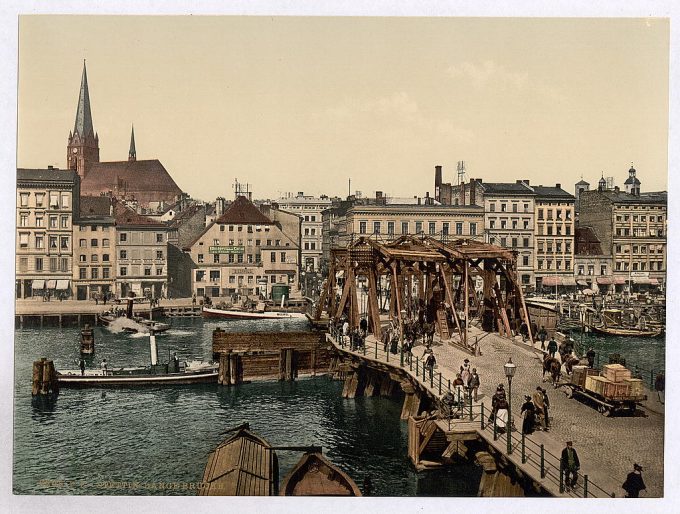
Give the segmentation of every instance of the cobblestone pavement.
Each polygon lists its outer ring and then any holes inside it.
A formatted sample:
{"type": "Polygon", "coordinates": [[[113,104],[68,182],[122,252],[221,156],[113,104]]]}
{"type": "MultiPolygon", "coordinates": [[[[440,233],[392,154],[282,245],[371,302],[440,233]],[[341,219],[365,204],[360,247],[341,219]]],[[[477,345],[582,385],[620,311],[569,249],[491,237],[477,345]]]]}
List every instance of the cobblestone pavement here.
{"type": "MultiPolygon", "coordinates": [[[[517,367],[512,383],[512,411],[516,426],[521,428],[520,410],[524,395],[533,393],[539,385],[546,389],[551,403],[550,416],[552,421],[549,433],[540,435],[549,436],[563,446],[565,441],[572,440],[579,454],[581,465],[581,473],[589,473],[589,467],[605,470],[615,483],[621,484],[636,462],[644,467],[643,476],[647,489],[641,496],[654,497],[663,497],[664,415],[657,412],[637,410],[636,416],[604,417],[593,407],[567,397],[568,388],[554,389],[550,383],[541,381],[542,369],[540,351],[535,351],[518,339],[512,342],[495,334],[488,334],[471,326],[470,337],[479,337],[481,356],[475,357],[456,347],[436,341],[433,350],[438,366],[457,371],[465,358],[470,358],[472,368],[477,368],[481,383],[479,400],[490,406],[491,398],[498,384],[504,384],[507,391],[507,382],[503,367],[510,356],[517,367]]],[[[422,356],[424,350],[423,345],[414,347],[414,355],[422,356]]],[[[614,491],[617,497],[625,495],[623,489],[614,491]]]]}

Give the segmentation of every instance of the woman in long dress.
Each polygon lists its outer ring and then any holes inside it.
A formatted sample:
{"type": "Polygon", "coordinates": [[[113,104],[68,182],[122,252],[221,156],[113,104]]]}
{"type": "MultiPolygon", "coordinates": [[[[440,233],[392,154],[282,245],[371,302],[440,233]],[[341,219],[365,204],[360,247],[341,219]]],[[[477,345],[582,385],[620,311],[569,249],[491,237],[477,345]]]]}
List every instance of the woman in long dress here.
{"type": "Polygon", "coordinates": [[[522,433],[527,435],[534,432],[535,420],[535,413],[536,415],[535,407],[532,401],[530,396],[525,395],[525,401],[521,408],[521,412],[523,415],[522,433]]]}

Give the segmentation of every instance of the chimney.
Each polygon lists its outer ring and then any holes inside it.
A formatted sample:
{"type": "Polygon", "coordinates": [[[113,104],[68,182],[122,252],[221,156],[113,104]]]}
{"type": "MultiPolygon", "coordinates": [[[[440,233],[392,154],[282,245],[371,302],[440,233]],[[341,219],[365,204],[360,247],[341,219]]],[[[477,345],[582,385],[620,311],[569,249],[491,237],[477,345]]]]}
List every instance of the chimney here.
{"type": "Polygon", "coordinates": [[[561,189],[561,184],[559,183],[557,183],[556,186],[557,189],[561,189]]]}
{"type": "Polygon", "coordinates": [[[465,184],[463,181],[460,185],[459,198],[459,205],[465,205],[465,184]]]}
{"type": "Polygon", "coordinates": [[[442,183],[442,166],[440,165],[436,165],[435,168],[435,188],[440,187],[442,183]]]}
{"type": "Polygon", "coordinates": [[[469,204],[472,205],[476,205],[476,185],[477,179],[471,177],[470,182],[470,199],[469,204]]]}
{"type": "Polygon", "coordinates": [[[615,186],[614,189],[616,192],[619,192],[620,188],[619,190],[619,186],[615,186]]]}
{"type": "Polygon", "coordinates": [[[421,205],[421,198],[419,197],[417,197],[418,205],[421,205]]]}
{"type": "Polygon", "coordinates": [[[54,169],[53,165],[48,165],[48,170],[52,170],[54,169]]]}

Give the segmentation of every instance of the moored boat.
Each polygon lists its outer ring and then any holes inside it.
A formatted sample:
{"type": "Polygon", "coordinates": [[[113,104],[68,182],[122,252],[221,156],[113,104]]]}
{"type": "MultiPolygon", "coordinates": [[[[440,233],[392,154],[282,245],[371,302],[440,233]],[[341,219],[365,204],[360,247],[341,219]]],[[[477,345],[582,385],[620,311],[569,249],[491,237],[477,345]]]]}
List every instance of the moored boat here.
{"type": "Polygon", "coordinates": [[[210,363],[196,363],[190,364],[175,372],[167,372],[167,365],[143,367],[128,367],[112,368],[105,370],[86,370],[82,375],[80,370],[65,370],[57,371],[57,379],[60,387],[71,387],[75,388],[94,387],[148,386],[163,385],[179,385],[217,383],[218,365],[210,363]]]}
{"type": "Polygon", "coordinates": [[[635,337],[655,337],[660,336],[663,332],[663,330],[659,328],[648,329],[616,327],[594,326],[589,327],[593,332],[612,336],[635,337]]]}
{"type": "Polygon", "coordinates": [[[315,452],[313,453],[305,453],[297,464],[289,473],[282,484],[280,495],[285,496],[362,496],[361,492],[355,482],[345,473],[329,461],[320,453],[315,452]]]}
{"type": "Polygon", "coordinates": [[[306,319],[306,313],[287,310],[266,311],[233,309],[222,309],[215,307],[204,307],[203,312],[204,317],[209,318],[236,319],[306,319]]]}

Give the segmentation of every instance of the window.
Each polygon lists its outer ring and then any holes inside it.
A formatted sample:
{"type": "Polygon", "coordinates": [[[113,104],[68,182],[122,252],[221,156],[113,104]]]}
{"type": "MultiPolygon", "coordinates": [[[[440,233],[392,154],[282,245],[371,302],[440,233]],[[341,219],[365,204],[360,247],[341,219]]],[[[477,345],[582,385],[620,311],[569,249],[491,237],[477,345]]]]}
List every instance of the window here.
{"type": "Polygon", "coordinates": [[[528,212],[529,210],[529,204],[524,202],[523,207],[524,212],[528,212]]]}
{"type": "Polygon", "coordinates": [[[28,207],[29,193],[20,193],[20,206],[23,207],[28,207]]]}
{"type": "Polygon", "coordinates": [[[87,268],[83,267],[80,267],[79,270],[79,277],[82,281],[83,280],[87,279],[87,268]]]}
{"type": "Polygon", "coordinates": [[[29,216],[28,218],[28,213],[21,213],[20,216],[20,224],[18,224],[22,227],[26,227],[28,226],[28,222],[29,216]]]}
{"type": "Polygon", "coordinates": [[[61,236],[60,239],[60,249],[63,250],[68,250],[69,248],[69,237],[67,236],[61,236]]]}
{"type": "Polygon", "coordinates": [[[512,208],[512,212],[518,212],[518,205],[514,203],[513,202],[512,208]]]}
{"type": "Polygon", "coordinates": [[[547,228],[547,235],[553,235],[553,227],[552,225],[548,225],[547,228]]]}
{"type": "Polygon", "coordinates": [[[248,254],[247,257],[247,262],[251,264],[252,262],[253,264],[253,256],[252,254],[248,254]]]}
{"type": "Polygon", "coordinates": [[[62,193],[61,196],[62,208],[69,208],[70,204],[70,200],[69,195],[68,193],[62,193]]]}
{"type": "Polygon", "coordinates": [[[512,238],[512,247],[515,248],[518,246],[518,239],[516,238],[512,238]]]}
{"type": "Polygon", "coordinates": [[[35,245],[36,249],[43,249],[44,247],[44,236],[40,235],[36,235],[35,238],[35,245]]]}
{"type": "Polygon", "coordinates": [[[159,276],[163,275],[163,267],[158,266],[157,268],[156,266],[156,275],[159,276]]]}
{"type": "Polygon", "coordinates": [[[60,220],[61,222],[60,224],[61,228],[65,229],[69,228],[69,222],[68,224],[69,219],[68,216],[61,216],[60,220]]]}
{"type": "Polygon", "coordinates": [[[444,236],[448,236],[449,234],[449,222],[443,222],[442,225],[442,233],[444,236]]]}
{"type": "Polygon", "coordinates": [[[280,252],[280,258],[282,263],[285,263],[286,261],[286,252],[280,252]]]}
{"type": "Polygon", "coordinates": [[[507,245],[507,238],[505,237],[501,237],[501,246],[506,247],[507,245]]]}
{"type": "Polygon", "coordinates": [[[196,273],[195,277],[196,282],[201,282],[204,280],[205,272],[206,271],[201,270],[197,270],[196,273]]]}
{"type": "Polygon", "coordinates": [[[44,227],[44,218],[41,216],[36,216],[35,221],[36,227],[44,227]]]}
{"type": "Polygon", "coordinates": [[[529,256],[525,255],[523,257],[523,266],[528,266],[529,264],[529,256]]]}
{"type": "Polygon", "coordinates": [[[235,261],[234,254],[228,254],[228,263],[234,263],[235,261]]]}
{"type": "Polygon", "coordinates": [[[127,242],[127,233],[120,233],[119,237],[119,241],[122,242],[127,242]]]}
{"type": "Polygon", "coordinates": [[[230,276],[229,277],[229,283],[231,284],[235,284],[235,281],[236,277],[232,275],[230,276]]]}
{"type": "Polygon", "coordinates": [[[210,280],[211,281],[218,281],[220,278],[220,271],[218,270],[212,270],[209,272],[210,280]]]}
{"type": "Polygon", "coordinates": [[[495,229],[495,220],[490,220],[489,225],[490,225],[490,229],[495,229]]]}
{"type": "Polygon", "coordinates": [[[304,243],[304,248],[305,250],[309,250],[309,243],[307,242],[304,243]]]}
{"type": "Polygon", "coordinates": [[[57,216],[49,216],[49,228],[53,228],[56,229],[57,227],[57,216]]]}
{"type": "Polygon", "coordinates": [[[102,240],[102,246],[105,247],[109,247],[110,245],[110,240],[106,238],[102,240]]]}
{"type": "Polygon", "coordinates": [[[203,263],[204,261],[204,254],[198,254],[197,257],[198,263],[203,263]]]}
{"type": "Polygon", "coordinates": [[[55,236],[49,236],[49,249],[52,250],[56,250],[57,248],[57,237],[55,236]]]}
{"type": "Polygon", "coordinates": [[[416,234],[421,234],[423,231],[423,223],[419,221],[418,220],[415,224],[415,230],[416,234]]]}
{"type": "Polygon", "coordinates": [[[543,209],[538,209],[538,218],[539,220],[543,220],[544,218],[544,213],[543,209]]]}
{"type": "Polygon", "coordinates": [[[243,254],[238,254],[237,257],[237,263],[243,263],[243,254]]]}
{"type": "Polygon", "coordinates": [[[506,212],[507,210],[507,204],[505,203],[501,203],[501,212],[506,212]]]}
{"type": "Polygon", "coordinates": [[[592,276],[593,274],[594,276],[594,265],[590,264],[592,265],[588,265],[588,275],[592,276]]]}
{"type": "Polygon", "coordinates": [[[434,235],[436,232],[436,222],[429,222],[429,233],[430,235],[434,235]]]}
{"type": "Polygon", "coordinates": [[[109,254],[103,254],[102,257],[102,261],[105,262],[109,262],[109,254]]]}
{"type": "Polygon", "coordinates": [[[109,279],[110,277],[110,268],[106,267],[105,266],[102,270],[102,278],[105,279],[109,279]]]}
{"type": "Polygon", "coordinates": [[[43,193],[36,193],[35,195],[36,203],[36,207],[40,208],[44,206],[44,200],[45,194],[43,193]]]}
{"type": "Polygon", "coordinates": [[[501,229],[506,229],[507,227],[507,221],[505,220],[501,220],[501,229]]]}
{"type": "Polygon", "coordinates": [[[556,251],[557,253],[561,253],[562,251],[562,243],[560,242],[556,242],[556,251]]]}
{"type": "Polygon", "coordinates": [[[374,223],[373,221],[373,234],[380,234],[381,230],[381,224],[379,221],[375,221],[374,223]]]}
{"type": "Polygon", "coordinates": [[[50,192],[50,200],[49,204],[50,208],[51,208],[55,209],[59,207],[59,197],[58,193],[54,192],[50,192]]]}
{"type": "Polygon", "coordinates": [[[147,276],[151,276],[151,268],[149,267],[144,267],[144,275],[147,276]]]}
{"type": "Polygon", "coordinates": [[[518,221],[516,220],[512,220],[512,229],[517,229],[518,227],[518,221]]]}
{"type": "Polygon", "coordinates": [[[57,258],[55,257],[50,257],[49,262],[49,271],[52,272],[56,272],[57,270],[57,258]]]}
{"type": "Polygon", "coordinates": [[[524,248],[528,248],[529,246],[529,238],[523,238],[523,246],[524,248]]]}
{"type": "Polygon", "coordinates": [[[157,250],[156,253],[156,259],[163,259],[164,257],[164,252],[161,250],[157,250]]]}
{"type": "Polygon", "coordinates": [[[213,263],[214,263],[218,264],[220,261],[220,254],[213,254],[213,263]]]}
{"type": "Polygon", "coordinates": [[[316,249],[316,244],[315,242],[311,242],[311,249],[314,250],[316,249]]]}
{"type": "Polygon", "coordinates": [[[456,222],[456,224],[455,231],[456,235],[462,235],[463,233],[463,223],[461,222],[456,222]]]}
{"type": "Polygon", "coordinates": [[[35,270],[38,271],[43,271],[43,258],[39,257],[38,256],[35,260],[35,270]]]}
{"type": "Polygon", "coordinates": [[[271,252],[270,258],[270,262],[275,263],[276,261],[276,252],[271,252]]]}
{"type": "Polygon", "coordinates": [[[523,220],[523,227],[525,230],[529,229],[529,221],[527,220],[523,220]]]}
{"type": "Polygon", "coordinates": [[[91,278],[94,279],[98,279],[99,277],[99,269],[95,267],[94,266],[91,270],[91,278]]]}
{"type": "Polygon", "coordinates": [[[24,257],[21,257],[19,261],[19,270],[20,272],[24,272],[27,271],[28,263],[28,258],[24,257]]]}
{"type": "Polygon", "coordinates": [[[362,220],[359,224],[359,233],[362,234],[366,234],[367,226],[367,222],[363,221],[362,220]]]}
{"type": "Polygon", "coordinates": [[[127,251],[125,250],[120,250],[120,259],[127,259],[127,251]]]}
{"type": "Polygon", "coordinates": [[[544,260],[540,259],[538,261],[538,270],[543,269],[543,261],[544,260]]]}
{"type": "MultiPolygon", "coordinates": [[[[28,246],[29,237],[29,233],[21,233],[19,234],[20,246],[22,248],[27,248],[28,246]]],[[[37,246],[37,237],[39,236],[36,236],[36,248],[37,246]]]]}
{"type": "Polygon", "coordinates": [[[470,223],[469,227],[470,231],[470,235],[474,235],[473,236],[477,235],[477,223],[470,223]]]}
{"type": "Polygon", "coordinates": [[[495,203],[490,203],[489,206],[489,211],[491,212],[495,212],[495,203]]]}
{"type": "Polygon", "coordinates": [[[93,248],[98,247],[98,239],[93,238],[92,240],[91,238],[91,247],[93,248]]]}
{"type": "Polygon", "coordinates": [[[164,241],[164,234],[162,233],[157,233],[156,236],[156,243],[163,243],[164,241]]]}
{"type": "Polygon", "coordinates": [[[79,256],[79,262],[86,262],[87,258],[87,256],[83,254],[79,256]]]}

